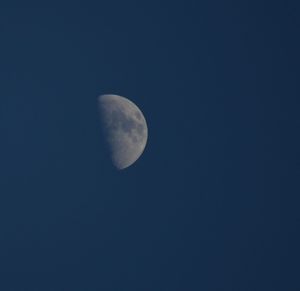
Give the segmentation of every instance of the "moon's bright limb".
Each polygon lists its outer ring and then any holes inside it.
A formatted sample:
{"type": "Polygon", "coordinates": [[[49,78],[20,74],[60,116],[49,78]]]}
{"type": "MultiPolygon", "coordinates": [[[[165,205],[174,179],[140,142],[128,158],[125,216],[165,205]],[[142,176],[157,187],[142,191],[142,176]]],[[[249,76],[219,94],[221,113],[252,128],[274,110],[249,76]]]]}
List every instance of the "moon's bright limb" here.
{"type": "Polygon", "coordinates": [[[147,142],[148,134],[148,130],[145,118],[139,108],[132,102],[126,98],[117,95],[109,94],[101,95],[98,100],[101,119],[101,124],[103,128],[106,140],[110,149],[112,162],[117,169],[123,169],[133,164],[140,156],[143,152],[147,142]]]}

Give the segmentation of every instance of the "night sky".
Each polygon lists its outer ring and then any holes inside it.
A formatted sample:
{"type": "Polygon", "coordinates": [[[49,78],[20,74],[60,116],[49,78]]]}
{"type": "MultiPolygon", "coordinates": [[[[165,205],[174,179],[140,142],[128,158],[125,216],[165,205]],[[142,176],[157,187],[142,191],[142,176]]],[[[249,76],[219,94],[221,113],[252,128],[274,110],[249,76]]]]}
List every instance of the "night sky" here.
{"type": "Polygon", "coordinates": [[[75,1],[60,0],[55,4],[51,1],[8,1],[0,5],[0,290],[7,291],[125,291],[296,291],[300,290],[300,120],[299,51],[300,7],[297,1],[256,0],[234,1],[75,1]],[[136,103],[143,112],[148,124],[149,138],[143,156],[133,165],[122,172],[115,169],[105,151],[101,137],[97,96],[109,93],[122,95],[136,103]]]}

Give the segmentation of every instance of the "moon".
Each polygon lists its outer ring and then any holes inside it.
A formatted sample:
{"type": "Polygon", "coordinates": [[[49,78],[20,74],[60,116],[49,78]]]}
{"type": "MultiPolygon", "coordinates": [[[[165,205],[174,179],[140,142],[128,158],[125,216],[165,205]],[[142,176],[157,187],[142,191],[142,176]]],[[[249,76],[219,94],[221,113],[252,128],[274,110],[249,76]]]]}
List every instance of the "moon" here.
{"type": "Polygon", "coordinates": [[[108,147],[113,165],[118,169],[122,170],[132,165],[140,157],[144,150],[148,139],[148,130],[145,118],[141,111],[133,102],[126,98],[112,94],[107,94],[99,96],[98,101],[100,114],[101,126],[103,130],[105,140],[108,147]]]}

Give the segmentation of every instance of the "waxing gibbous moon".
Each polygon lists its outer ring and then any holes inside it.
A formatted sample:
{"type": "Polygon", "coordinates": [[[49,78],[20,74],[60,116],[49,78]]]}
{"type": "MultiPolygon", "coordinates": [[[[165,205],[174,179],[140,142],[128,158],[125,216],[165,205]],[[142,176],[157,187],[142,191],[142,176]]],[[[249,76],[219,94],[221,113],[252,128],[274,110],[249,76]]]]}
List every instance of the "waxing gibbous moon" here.
{"type": "Polygon", "coordinates": [[[148,136],[148,130],[145,118],[139,108],[131,101],[126,98],[117,95],[109,94],[99,96],[98,100],[101,123],[105,139],[109,149],[113,165],[118,169],[125,169],[134,163],[142,154],[146,145],[148,136]]]}

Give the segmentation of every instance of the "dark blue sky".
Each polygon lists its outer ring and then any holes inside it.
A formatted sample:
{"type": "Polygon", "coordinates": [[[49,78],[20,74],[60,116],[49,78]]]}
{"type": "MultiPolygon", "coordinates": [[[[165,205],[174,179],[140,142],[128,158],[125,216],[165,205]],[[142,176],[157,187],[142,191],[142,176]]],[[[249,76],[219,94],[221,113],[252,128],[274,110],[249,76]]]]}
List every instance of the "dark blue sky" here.
{"type": "Polygon", "coordinates": [[[0,6],[0,219],[0,291],[98,290],[179,291],[233,291],[300,290],[300,274],[299,155],[300,142],[299,91],[299,6],[296,1],[162,1],[155,4],[151,1],[61,1],[56,4],[21,1],[0,6]],[[148,122],[149,140],[143,156],[131,167],[124,171],[115,171],[103,149],[96,102],[97,96],[106,93],[120,94],[132,100],[142,109],[148,122]]]}

